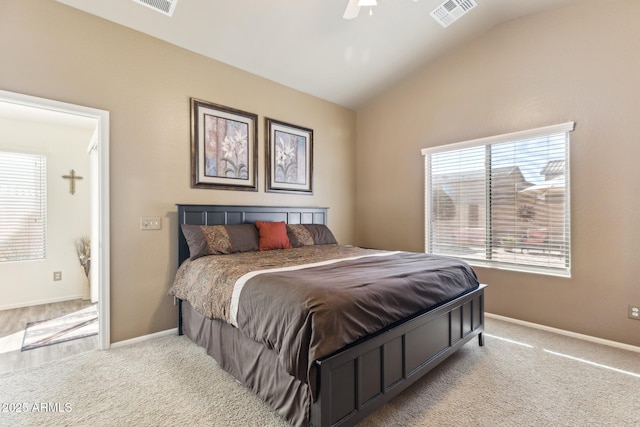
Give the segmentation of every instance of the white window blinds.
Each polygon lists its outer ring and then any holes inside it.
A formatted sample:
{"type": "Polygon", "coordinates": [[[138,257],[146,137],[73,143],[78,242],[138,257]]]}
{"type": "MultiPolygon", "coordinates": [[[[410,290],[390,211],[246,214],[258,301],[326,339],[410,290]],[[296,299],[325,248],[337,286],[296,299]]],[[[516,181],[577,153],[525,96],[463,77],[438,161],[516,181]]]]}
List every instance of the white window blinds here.
{"type": "Polygon", "coordinates": [[[426,252],[460,257],[475,265],[498,267],[566,276],[570,274],[569,134],[574,129],[574,122],[421,150],[425,158],[425,214],[426,252]]]}
{"type": "Polygon", "coordinates": [[[32,260],[45,258],[46,238],[46,158],[41,155],[7,152],[0,152],[0,262],[32,260]]]}

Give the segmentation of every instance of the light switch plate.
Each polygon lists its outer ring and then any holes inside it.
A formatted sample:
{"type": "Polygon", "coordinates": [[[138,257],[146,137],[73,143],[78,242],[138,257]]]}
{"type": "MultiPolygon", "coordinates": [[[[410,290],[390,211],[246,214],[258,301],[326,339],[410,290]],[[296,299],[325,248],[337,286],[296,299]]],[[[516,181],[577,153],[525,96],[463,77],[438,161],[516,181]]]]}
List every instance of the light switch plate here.
{"type": "Polygon", "coordinates": [[[140,217],[140,230],[160,230],[162,225],[161,217],[140,217]]]}

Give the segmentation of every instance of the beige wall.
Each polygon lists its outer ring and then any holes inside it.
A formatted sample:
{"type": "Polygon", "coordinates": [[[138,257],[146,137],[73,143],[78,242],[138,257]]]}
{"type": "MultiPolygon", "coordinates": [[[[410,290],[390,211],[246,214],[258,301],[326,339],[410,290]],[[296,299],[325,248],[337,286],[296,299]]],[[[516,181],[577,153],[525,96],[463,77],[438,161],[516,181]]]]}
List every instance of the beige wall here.
{"type": "Polygon", "coordinates": [[[628,303],[640,304],[640,229],[639,166],[640,56],[637,51],[640,44],[640,3],[634,0],[587,1],[587,2],[544,14],[518,19],[496,27],[483,36],[440,59],[358,112],[357,185],[358,243],[367,246],[423,250],[424,172],[421,148],[571,121],[577,122],[571,137],[572,277],[567,279],[481,268],[477,268],[481,281],[489,284],[486,307],[489,312],[638,346],[640,342],[640,321],[626,319],[628,303]]]}
{"type": "Polygon", "coordinates": [[[293,90],[49,0],[0,0],[0,89],[106,110],[110,112],[111,240],[111,333],[113,342],[176,327],[176,311],[166,294],[177,268],[177,226],[176,203],[261,204],[329,207],[329,224],[340,243],[355,243],[355,112],[293,90]],[[197,98],[258,114],[259,148],[259,192],[190,189],[190,160],[189,97],[197,98]],[[314,129],[314,192],[313,196],[264,193],[264,117],[268,117],[314,129]],[[163,228],[159,231],[139,231],[140,216],[163,216],[163,228]]]}

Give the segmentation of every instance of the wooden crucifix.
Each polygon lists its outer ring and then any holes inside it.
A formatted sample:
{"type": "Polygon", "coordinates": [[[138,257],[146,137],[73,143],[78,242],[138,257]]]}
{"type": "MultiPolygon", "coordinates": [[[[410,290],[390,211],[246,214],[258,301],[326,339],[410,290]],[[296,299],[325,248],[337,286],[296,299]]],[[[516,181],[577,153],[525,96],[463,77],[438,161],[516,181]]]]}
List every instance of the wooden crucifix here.
{"type": "Polygon", "coordinates": [[[70,181],[70,192],[72,195],[75,194],[75,180],[80,180],[84,178],[81,176],[75,175],[75,171],[72,169],[70,173],[70,175],[63,175],[62,178],[71,180],[70,181]]]}

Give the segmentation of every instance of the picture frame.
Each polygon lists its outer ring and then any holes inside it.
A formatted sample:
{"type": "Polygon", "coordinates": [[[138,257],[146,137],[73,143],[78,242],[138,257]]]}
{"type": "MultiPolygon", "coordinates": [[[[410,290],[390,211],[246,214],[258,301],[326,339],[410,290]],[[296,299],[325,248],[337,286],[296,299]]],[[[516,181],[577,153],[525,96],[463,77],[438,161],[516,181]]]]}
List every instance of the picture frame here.
{"type": "Polygon", "coordinates": [[[251,191],[258,191],[258,179],[257,122],[257,115],[255,114],[224,106],[197,99],[191,97],[191,188],[251,191]]]}
{"type": "Polygon", "coordinates": [[[303,127],[268,118],[265,118],[265,125],[266,136],[265,140],[266,150],[266,192],[272,192],[303,194],[313,194],[313,130],[303,127]]]}

